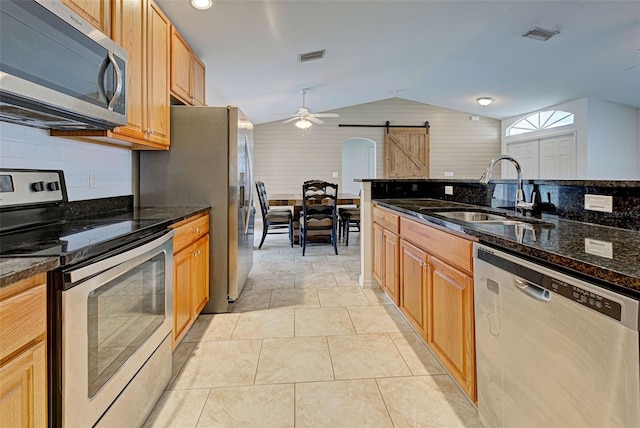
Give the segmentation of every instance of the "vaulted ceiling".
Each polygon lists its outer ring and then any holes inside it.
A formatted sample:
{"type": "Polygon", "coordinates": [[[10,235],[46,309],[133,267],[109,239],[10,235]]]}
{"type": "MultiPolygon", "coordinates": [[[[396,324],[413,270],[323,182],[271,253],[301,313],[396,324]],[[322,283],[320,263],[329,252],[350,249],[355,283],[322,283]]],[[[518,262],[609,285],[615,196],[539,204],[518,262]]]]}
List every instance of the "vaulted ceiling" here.
{"type": "Polygon", "coordinates": [[[188,0],[155,0],[207,66],[207,105],[239,105],[255,124],[287,119],[302,104],[301,89],[307,87],[306,104],[314,113],[396,97],[499,119],[513,116],[577,98],[592,97],[640,108],[640,1],[490,1],[416,1],[394,0],[379,1],[357,0],[352,1],[306,0],[271,1],[215,0],[211,9],[199,11],[191,7],[188,0]],[[546,42],[521,37],[526,32],[536,26],[561,32],[546,42]],[[326,49],[325,59],[299,62],[298,54],[326,49]],[[475,100],[482,95],[494,98],[494,104],[481,108],[475,100]]]}

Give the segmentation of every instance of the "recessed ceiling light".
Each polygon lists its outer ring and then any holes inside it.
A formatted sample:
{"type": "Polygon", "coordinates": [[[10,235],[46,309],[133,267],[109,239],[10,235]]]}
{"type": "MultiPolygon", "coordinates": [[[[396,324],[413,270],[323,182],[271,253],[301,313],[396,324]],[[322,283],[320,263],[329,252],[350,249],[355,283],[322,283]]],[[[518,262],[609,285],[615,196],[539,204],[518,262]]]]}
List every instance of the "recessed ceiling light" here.
{"type": "Polygon", "coordinates": [[[390,93],[395,94],[399,93],[404,91],[405,89],[402,88],[400,89],[391,90],[390,93]]]}
{"type": "Polygon", "coordinates": [[[212,0],[191,0],[191,5],[195,8],[200,10],[204,10],[210,8],[212,5],[212,0]]]}
{"type": "Polygon", "coordinates": [[[487,97],[479,97],[481,98],[477,98],[477,101],[480,106],[487,106],[491,104],[494,100],[493,98],[487,97]]]}

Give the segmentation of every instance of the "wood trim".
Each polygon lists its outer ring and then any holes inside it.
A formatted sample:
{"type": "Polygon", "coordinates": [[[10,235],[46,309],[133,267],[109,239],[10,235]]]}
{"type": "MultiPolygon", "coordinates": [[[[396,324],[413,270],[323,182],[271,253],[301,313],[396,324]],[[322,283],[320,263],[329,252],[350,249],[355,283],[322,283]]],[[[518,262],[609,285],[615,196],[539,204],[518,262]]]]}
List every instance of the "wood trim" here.
{"type": "Polygon", "coordinates": [[[422,223],[420,223],[401,217],[400,222],[401,237],[406,240],[412,242],[429,253],[436,254],[440,257],[452,263],[456,266],[468,272],[472,272],[473,268],[472,247],[472,240],[468,240],[434,228],[422,223]]]}
{"type": "Polygon", "coordinates": [[[47,325],[46,320],[46,275],[43,273],[36,276],[20,281],[15,284],[0,289],[0,362],[7,360],[30,344],[40,339],[46,332],[47,325]]]}
{"type": "Polygon", "coordinates": [[[209,233],[209,216],[206,212],[199,215],[193,216],[185,220],[175,224],[170,227],[176,231],[173,240],[173,244],[174,254],[182,250],[182,249],[198,240],[202,236],[209,233]]]}
{"type": "Polygon", "coordinates": [[[388,210],[374,205],[372,213],[373,217],[373,222],[380,224],[384,228],[396,234],[400,234],[400,216],[388,210]]]}

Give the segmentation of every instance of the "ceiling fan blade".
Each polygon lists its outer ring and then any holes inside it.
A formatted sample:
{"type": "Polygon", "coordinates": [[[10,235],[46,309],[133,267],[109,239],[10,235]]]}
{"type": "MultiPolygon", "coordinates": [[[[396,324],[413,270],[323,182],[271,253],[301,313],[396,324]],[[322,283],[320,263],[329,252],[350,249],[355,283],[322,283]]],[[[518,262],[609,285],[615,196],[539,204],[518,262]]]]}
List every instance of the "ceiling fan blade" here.
{"type": "Polygon", "coordinates": [[[299,117],[297,116],[295,116],[291,118],[282,122],[283,123],[290,123],[299,119],[299,117]]]}
{"type": "Polygon", "coordinates": [[[334,113],[314,113],[316,114],[312,114],[316,117],[339,117],[339,115],[334,113]]]}
{"type": "Polygon", "coordinates": [[[308,116],[306,119],[313,122],[317,124],[324,124],[325,122],[312,116],[308,116]]]}

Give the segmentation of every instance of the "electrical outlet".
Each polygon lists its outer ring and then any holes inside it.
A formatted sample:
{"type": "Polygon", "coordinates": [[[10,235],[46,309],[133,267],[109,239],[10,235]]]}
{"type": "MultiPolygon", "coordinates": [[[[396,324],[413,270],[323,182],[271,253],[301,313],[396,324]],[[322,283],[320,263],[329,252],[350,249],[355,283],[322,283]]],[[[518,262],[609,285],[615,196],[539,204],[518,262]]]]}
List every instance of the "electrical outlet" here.
{"type": "Polygon", "coordinates": [[[585,198],[584,207],[587,210],[612,213],[612,204],[612,196],[597,195],[593,195],[585,194],[585,198]]]}
{"type": "Polygon", "coordinates": [[[589,238],[585,238],[585,252],[591,254],[611,259],[613,258],[613,253],[612,242],[597,240],[589,238]]]}
{"type": "Polygon", "coordinates": [[[97,188],[97,173],[95,170],[91,170],[89,173],[89,188],[97,188]]]}
{"type": "Polygon", "coordinates": [[[445,171],[444,174],[445,177],[452,177],[454,176],[454,172],[452,171],[445,171]]]}
{"type": "Polygon", "coordinates": [[[453,186],[445,186],[444,191],[445,195],[453,195],[453,186]]]}
{"type": "Polygon", "coordinates": [[[338,176],[338,172],[333,172],[332,175],[333,178],[337,178],[338,176]]]}

